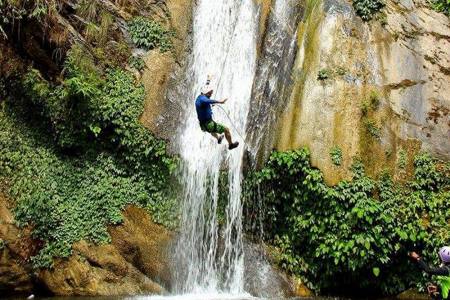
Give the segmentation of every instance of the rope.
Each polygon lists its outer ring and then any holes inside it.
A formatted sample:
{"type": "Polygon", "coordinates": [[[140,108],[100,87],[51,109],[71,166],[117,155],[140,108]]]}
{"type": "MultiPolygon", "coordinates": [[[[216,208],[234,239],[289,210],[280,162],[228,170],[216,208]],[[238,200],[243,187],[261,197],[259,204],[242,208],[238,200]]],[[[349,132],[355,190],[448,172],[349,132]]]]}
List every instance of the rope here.
{"type": "Polygon", "coordinates": [[[246,141],[246,140],[234,124],[234,123],[229,115],[223,107],[219,106],[216,107],[220,108],[227,117],[235,131],[241,138],[242,139],[244,144],[248,146],[249,146],[246,141]]]}
{"type": "MultiPolygon", "coordinates": [[[[217,85],[217,91],[221,87],[222,79],[225,67],[231,48],[232,43],[234,39],[237,26],[237,22],[238,22],[243,1],[240,1],[240,5],[233,24],[233,31],[229,42],[224,61],[223,61],[217,85]]],[[[269,10],[274,18],[274,21],[290,34],[295,36],[295,32],[289,24],[286,24],[281,21],[278,15],[274,11],[272,6],[269,6],[269,10]]],[[[247,144],[246,140],[237,128],[229,115],[224,108],[219,105],[217,105],[223,112],[227,117],[235,131],[241,138],[246,146],[251,147],[247,144]]]]}

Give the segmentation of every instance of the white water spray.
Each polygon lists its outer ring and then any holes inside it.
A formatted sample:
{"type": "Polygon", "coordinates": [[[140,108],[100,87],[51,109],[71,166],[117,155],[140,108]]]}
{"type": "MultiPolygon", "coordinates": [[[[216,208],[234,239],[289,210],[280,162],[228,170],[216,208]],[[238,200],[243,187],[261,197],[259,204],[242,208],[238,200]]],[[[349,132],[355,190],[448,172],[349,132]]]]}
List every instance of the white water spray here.
{"type": "Polygon", "coordinates": [[[242,206],[241,201],[242,160],[245,144],[240,135],[244,138],[252,88],[256,65],[256,37],[258,25],[257,11],[253,0],[199,0],[195,10],[193,41],[193,52],[186,80],[193,83],[191,93],[185,104],[186,120],[180,129],[179,144],[182,163],[182,182],[184,186],[184,200],[180,239],[176,247],[175,288],[176,293],[214,293],[221,292],[235,294],[244,293],[243,270],[242,206]],[[215,110],[214,119],[230,128],[234,139],[240,141],[240,147],[229,152],[226,145],[218,145],[216,140],[208,134],[201,131],[197,120],[194,103],[201,87],[205,82],[208,74],[212,74],[215,87],[214,99],[230,98],[224,107],[233,123],[219,110],[215,110]],[[229,193],[224,228],[220,234],[217,217],[219,175],[222,166],[228,166],[229,193]],[[240,134],[233,129],[240,129],[240,134]]]}

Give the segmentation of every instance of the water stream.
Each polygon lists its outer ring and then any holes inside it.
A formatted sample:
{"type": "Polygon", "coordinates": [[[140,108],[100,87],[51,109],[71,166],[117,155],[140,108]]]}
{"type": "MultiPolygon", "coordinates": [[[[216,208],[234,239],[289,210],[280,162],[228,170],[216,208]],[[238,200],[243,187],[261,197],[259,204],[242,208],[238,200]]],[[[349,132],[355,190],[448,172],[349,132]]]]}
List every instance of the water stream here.
{"type": "Polygon", "coordinates": [[[199,294],[224,293],[237,295],[244,293],[244,268],[242,226],[242,205],[240,201],[242,173],[242,158],[244,151],[244,142],[251,92],[256,66],[256,36],[258,25],[257,9],[253,0],[229,0],[225,1],[199,0],[196,5],[194,23],[193,42],[190,65],[186,80],[192,82],[192,89],[185,103],[185,124],[180,124],[179,137],[179,150],[182,162],[182,183],[184,187],[184,196],[181,230],[175,253],[175,294],[199,294]],[[228,152],[226,144],[218,145],[216,140],[208,134],[201,131],[195,113],[194,101],[206,79],[208,74],[214,75],[212,83],[215,88],[214,99],[230,98],[224,107],[228,114],[229,118],[221,111],[214,109],[216,121],[224,124],[232,129],[233,138],[242,144],[236,149],[228,152]],[[228,172],[229,191],[225,225],[219,230],[217,216],[219,174],[224,167],[228,172]]]}

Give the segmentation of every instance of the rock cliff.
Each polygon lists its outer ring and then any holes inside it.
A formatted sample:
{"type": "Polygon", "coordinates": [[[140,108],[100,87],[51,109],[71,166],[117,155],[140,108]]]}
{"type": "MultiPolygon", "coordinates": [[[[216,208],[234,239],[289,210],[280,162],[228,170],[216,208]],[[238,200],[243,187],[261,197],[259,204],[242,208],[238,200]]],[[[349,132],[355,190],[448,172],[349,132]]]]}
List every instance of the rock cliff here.
{"type": "Polygon", "coordinates": [[[397,162],[403,154],[410,166],[412,154],[422,150],[427,151],[438,157],[449,160],[450,156],[450,92],[450,22],[448,17],[431,9],[426,1],[386,1],[385,18],[365,23],[356,15],[350,3],[345,1],[320,1],[307,1],[304,16],[297,29],[298,37],[298,52],[292,72],[293,90],[276,122],[278,126],[276,131],[268,133],[276,136],[274,144],[278,149],[283,150],[307,146],[311,151],[313,164],[323,170],[327,181],[332,184],[348,176],[348,169],[354,157],[361,157],[372,175],[388,167],[398,174],[397,162]],[[343,154],[342,167],[337,167],[333,164],[329,154],[333,147],[339,147],[343,154]]]}
{"type": "Polygon", "coordinates": [[[131,206],[124,211],[124,224],[117,226],[110,226],[109,231],[112,238],[112,243],[108,245],[93,245],[83,241],[79,242],[73,246],[73,255],[68,259],[56,259],[53,268],[46,270],[32,270],[30,258],[35,255],[39,245],[39,241],[32,238],[29,229],[20,229],[16,227],[8,200],[3,195],[0,199],[0,239],[2,243],[0,250],[0,290],[6,294],[47,293],[51,295],[72,296],[128,295],[143,294],[162,294],[170,287],[169,268],[169,261],[167,257],[167,249],[172,239],[172,234],[163,227],[152,222],[146,210],[131,206]]]}

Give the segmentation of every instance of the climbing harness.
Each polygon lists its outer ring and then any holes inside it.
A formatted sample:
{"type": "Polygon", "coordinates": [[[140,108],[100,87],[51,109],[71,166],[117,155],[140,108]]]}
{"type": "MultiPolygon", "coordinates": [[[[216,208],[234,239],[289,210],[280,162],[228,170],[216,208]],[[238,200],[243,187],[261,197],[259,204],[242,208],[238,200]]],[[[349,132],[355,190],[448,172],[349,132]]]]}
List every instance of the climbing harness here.
{"type": "MultiPolygon", "coordinates": [[[[235,37],[235,34],[240,13],[241,10],[239,9],[233,24],[233,30],[228,46],[226,53],[225,58],[220,69],[219,77],[217,85],[217,91],[221,86],[223,73],[226,65],[231,48],[232,43],[235,37]]],[[[269,9],[275,21],[279,26],[283,27],[285,31],[294,36],[296,33],[290,25],[283,23],[275,12],[272,6],[269,6],[269,9]]],[[[245,145],[250,148],[250,145],[248,145],[246,140],[240,132],[236,127],[233,121],[227,112],[222,106],[218,106],[223,112],[226,116],[234,129],[243,141],[245,145]]],[[[241,1],[239,8],[242,6],[243,1],[241,1]]]]}

